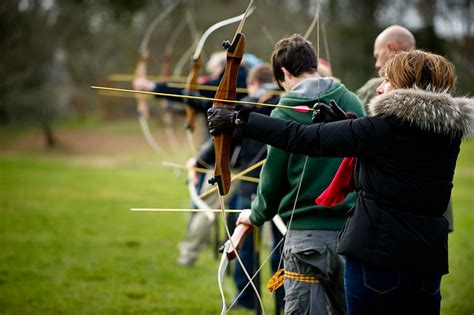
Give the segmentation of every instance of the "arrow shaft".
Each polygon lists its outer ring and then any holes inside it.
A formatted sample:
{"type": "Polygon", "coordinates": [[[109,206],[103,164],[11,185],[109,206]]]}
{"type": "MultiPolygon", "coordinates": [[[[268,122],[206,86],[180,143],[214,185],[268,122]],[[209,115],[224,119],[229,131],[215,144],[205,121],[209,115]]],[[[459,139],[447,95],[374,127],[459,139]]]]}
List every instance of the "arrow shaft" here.
{"type": "MultiPolygon", "coordinates": [[[[217,90],[217,87],[208,85],[197,84],[189,87],[190,88],[194,90],[198,90],[215,91],[217,90]]],[[[177,88],[187,88],[186,84],[182,83],[170,82],[166,84],[168,87],[177,88]]],[[[239,93],[248,93],[248,89],[246,88],[236,88],[236,92],[239,93]]],[[[274,91],[270,90],[269,89],[267,93],[271,93],[274,95],[280,95],[284,92],[276,90],[274,91]]]]}
{"type": "MultiPolygon", "coordinates": [[[[204,209],[206,210],[200,209],[190,209],[170,208],[131,208],[130,211],[137,212],[216,212],[220,213],[222,209],[204,209]]],[[[225,209],[226,214],[227,213],[239,213],[243,210],[235,209],[225,209]]]]}
{"type": "MultiPolygon", "coordinates": [[[[232,103],[234,104],[253,105],[270,107],[281,108],[285,108],[294,110],[296,108],[292,106],[282,105],[278,105],[262,103],[243,101],[230,100],[224,99],[204,97],[197,96],[176,94],[155,92],[134,90],[130,89],[124,89],[107,87],[97,86],[91,86],[92,89],[100,90],[113,91],[127,93],[135,93],[139,94],[152,95],[166,97],[178,98],[193,99],[203,100],[215,102],[232,103]]],[[[304,109],[308,111],[314,110],[308,107],[304,109]]]]}

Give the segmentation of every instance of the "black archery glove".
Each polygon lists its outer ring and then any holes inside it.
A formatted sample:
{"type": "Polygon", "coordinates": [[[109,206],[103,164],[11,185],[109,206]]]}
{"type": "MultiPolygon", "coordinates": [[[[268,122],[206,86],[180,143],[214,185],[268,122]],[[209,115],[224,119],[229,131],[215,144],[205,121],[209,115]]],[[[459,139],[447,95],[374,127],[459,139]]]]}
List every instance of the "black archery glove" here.
{"type": "Polygon", "coordinates": [[[207,110],[207,115],[210,134],[214,136],[219,135],[223,133],[230,133],[237,129],[243,129],[248,120],[249,115],[251,110],[244,108],[238,111],[230,109],[224,108],[215,108],[213,107],[207,110]]]}
{"type": "Polygon", "coordinates": [[[330,106],[323,103],[316,103],[313,108],[312,123],[330,122],[348,119],[353,119],[358,117],[354,114],[349,112],[345,113],[338,105],[334,100],[330,100],[330,106]]]}

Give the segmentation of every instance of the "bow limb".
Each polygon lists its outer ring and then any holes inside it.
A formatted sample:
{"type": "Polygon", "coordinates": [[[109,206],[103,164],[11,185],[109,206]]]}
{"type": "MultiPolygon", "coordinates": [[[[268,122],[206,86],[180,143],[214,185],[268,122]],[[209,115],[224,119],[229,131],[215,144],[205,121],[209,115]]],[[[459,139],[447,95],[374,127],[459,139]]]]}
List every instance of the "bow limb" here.
{"type": "MultiPolygon", "coordinates": [[[[140,44],[139,53],[139,59],[135,71],[135,79],[146,79],[147,69],[147,63],[149,55],[149,51],[148,46],[151,35],[154,30],[178,5],[180,1],[176,1],[169,6],[154,19],[147,28],[140,44]]],[[[143,133],[148,143],[158,154],[163,155],[164,151],[163,150],[156,141],[150,131],[148,123],[149,114],[149,110],[146,98],[144,95],[136,95],[138,118],[143,133]]]]}
{"type": "MultiPolygon", "coordinates": [[[[196,86],[201,64],[201,59],[199,55],[198,57],[192,59],[191,69],[186,81],[186,91],[190,92],[196,90],[191,87],[196,86]]],[[[185,128],[193,132],[195,128],[195,122],[196,110],[188,105],[186,108],[186,117],[185,128]]]]}
{"type": "Polygon", "coordinates": [[[318,25],[318,27],[317,32],[319,36],[319,13],[320,7],[319,0],[317,0],[316,11],[312,21],[305,33],[304,36],[305,39],[308,39],[309,36],[313,30],[317,23],[318,25]]]}
{"type": "Polygon", "coordinates": [[[161,75],[164,79],[162,80],[167,81],[170,74],[171,64],[171,57],[173,53],[176,41],[179,37],[179,36],[183,31],[187,23],[187,22],[186,18],[180,21],[180,22],[173,30],[165,46],[163,59],[162,64],[161,75]]]}
{"type": "Polygon", "coordinates": [[[185,19],[189,28],[193,42],[193,44],[189,46],[189,47],[184,53],[178,61],[173,71],[173,76],[181,76],[185,63],[190,59],[194,52],[196,48],[199,41],[199,34],[194,20],[190,10],[186,11],[185,19]]]}
{"type": "MultiPolygon", "coordinates": [[[[224,291],[223,286],[223,281],[225,273],[226,270],[229,263],[229,261],[228,256],[224,254],[225,255],[222,255],[220,263],[218,269],[218,283],[219,291],[221,296],[222,304],[221,311],[221,315],[222,315],[226,314],[227,310],[224,291]]],[[[226,252],[231,245],[229,241],[224,244],[224,252],[226,252]]]]}
{"type": "Polygon", "coordinates": [[[148,46],[151,35],[158,25],[177,7],[180,2],[181,1],[174,1],[151,22],[147,28],[140,44],[139,52],[141,53],[146,51],[147,49],[148,51],[148,46]]]}
{"type": "MultiPolygon", "coordinates": [[[[145,79],[146,77],[147,67],[147,63],[149,55],[149,53],[147,49],[143,51],[140,51],[139,58],[135,71],[135,79],[145,79]]],[[[149,113],[147,104],[146,97],[145,95],[137,95],[136,93],[135,97],[137,102],[137,108],[139,115],[145,119],[148,119],[149,113]]]]}
{"type": "MultiPolygon", "coordinates": [[[[244,53],[245,45],[245,35],[241,33],[245,22],[246,18],[253,9],[253,0],[251,0],[243,16],[232,41],[233,42],[225,42],[224,46],[227,50],[227,56],[226,65],[222,79],[216,92],[216,99],[236,100],[236,95],[237,77],[241,61],[244,53]]],[[[230,149],[231,133],[226,133],[214,137],[215,157],[215,161],[214,178],[209,182],[218,184],[219,192],[219,200],[222,211],[223,222],[225,222],[225,208],[223,196],[229,192],[231,180],[230,169],[230,149]]],[[[260,304],[263,315],[265,312],[262,300],[258,291],[243,263],[238,253],[238,249],[246,234],[250,233],[253,227],[248,225],[238,225],[235,230],[232,236],[226,223],[225,228],[228,238],[225,255],[228,259],[233,257],[229,256],[229,252],[234,253],[246,276],[255,292],[260,304]]],[[[228,104],[218,101],[213,101],[213,107],[218,108],[235,108],[235,104],[228,104]]],[[[222,314],[227,312],[224,295],[221,291],[223,301],[222,314]]]]}
{"type": "MultiPolygon", "coordinates": [[[[275,253],[283,242],[284,242],[285,238],[283,237],[274,247],[272,251],[269,254],[263,261],[260,266],[255,272],[252,276],[251,279],[252,280],[258,275],[263,268],[264,265],[269,261],[270,261],[271,256],[275,253]]],[[[273,222],[279,231],[283,236],[285,236],[287,232],[287,228],[285,224],[279,215],[275,215],[272,219],[273,222]]],[[[240,297],[245,291],[252,282],[252,281],[249,281],[244,287],[241,291],[234,299],[228,308],[229,310],[233,307],[240,297]]],[[[273,292],[275,291],[274,289],[273,292]]]]}
{"type": "MultiPolygon", "coordinates": [[[[234,38],[231,45],[228,47],[226,68],[223,76],[216,93],[216,98],[219,99],[236,100],[236,90],[238,71],[244,53],[245,43],[245,35],[241,33],[237,33],[234,38]]],[[[224,133],[213,138],[215,150],[215,169],[213,181],[218,184],[219,192],[222,197],[229,192],[231,183],[230,166],[230,151],[231,133],[224,133]]],[[[226,104],[222,102],[215,101],[212,106],[215,108],[222,108],[235,109],[235,104],[226,104]]]]}
{"type": "MultiPolygon", "coordinates": [[[[162,110],[160,115],[162,119],[164,125],[164,129],[170,148],[172,148],[173,155],[176,157],[179,151],[177,138],[174,129],[174,115],[172,109],[172,101],[168,99],[164,98],[160,102],[162,110]]],[[[161,77],[166,81],[170,79],[170,72],[172,60],[173,51],[174,51],[175,44],[180,35],[184,30],[189,19],[187,18],[181,20],[179,24],[174,28],[165,46],[164,53],[161,70],[161,77]]],[[[190,16],[190,11],[188,7],[186,9],[186,16],[190,16]]]]}
{"type": "MultiPolygon", "coordinates": [[[[149,114],[149,110],[147,102],[147,99],[145,95],[140,95],[136,94],[135,96],[137,103],[137,110],[139,123],[142,130],[144,136],[148,143],[153,149],[157,153],[162,156],[164,154],[164,150],[161,147],[155,140],[150,130],[148,123],[149,114]]],[[[148,56],[148,50],[141,53],[138,61],[135,72],[135,79],[146,79],[146,67],[148,56]]]]}
{"type": "MultiPolygon", "coordinates": [[[[196,47],[196,49],[192,57],[191,71],[188,76],[187,83],[188,87],[185,90],[192,91],[194,90],[190,87],[196,84],[198,75],[201,64],[201,53],[205,43],[208,37],[215,31],[227,25],[241,21],[245,19],[249,15],[253,12],[253,2],[252,5],[247,12],[238,16],[224,20],[214,24],[205,31],[201,37],[196,47]]],[[[185,127],[192,132],[195,127],[195,119],[196,111],[191,107],[187,105],[186,114],[186,122],[185,127]]]]}

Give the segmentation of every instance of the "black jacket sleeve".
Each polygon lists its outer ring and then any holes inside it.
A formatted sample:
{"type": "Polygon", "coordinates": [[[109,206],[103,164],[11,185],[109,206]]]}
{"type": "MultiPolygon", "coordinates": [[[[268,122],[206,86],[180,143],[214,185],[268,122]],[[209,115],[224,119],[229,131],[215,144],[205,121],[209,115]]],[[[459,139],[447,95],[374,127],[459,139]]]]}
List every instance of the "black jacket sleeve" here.
{"type": "Polygon", "coordinates": [[[255,113],[251,113],[247,124],[243,127],[245,136],[295,154],[302,154],[310,156],[342,157],[372,155],[382,152],[384,149],[384,141],[389,134],[389,126],[383,118],[379,117],[367,117],[351,120],[351,119],[328,123],[324,123],[309,125],[267,116],[255,113]]]}

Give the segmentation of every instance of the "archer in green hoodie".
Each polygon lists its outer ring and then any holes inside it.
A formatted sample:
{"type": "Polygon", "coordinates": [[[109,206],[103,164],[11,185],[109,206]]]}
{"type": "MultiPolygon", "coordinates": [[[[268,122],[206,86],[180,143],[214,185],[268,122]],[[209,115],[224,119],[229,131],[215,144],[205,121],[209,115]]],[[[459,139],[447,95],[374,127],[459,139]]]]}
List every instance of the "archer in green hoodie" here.
{"type": "MultiPolygon", "coordinates": [[[[343,158],[308,158],[304,155],[292,154],[269,146],[266,162],[261,171],[257,195],[251,207],[251,211],[243,211],[237,222],[259,226],[279,214],[286,223],[288,230],[283,251],[285,275],[285,314],[327,314],[329,308],[334,314],[344,314],[346,310],[344,297],[343,280],[344,260],[335,251],[338,234],[343,225],[346,213],[355,203],[355,194],[349,194],[342,204],[329,208],[315,205],[315,200],[327,187],[333,178],[343,158]]],[[[355,94],[347,90],[345,86],[328,77],[320,77],[317,72],[317,57],[312,45],[301,36],[296,34],[278,41],[271,59],[275,80],[287,93],[282,95],[279,104],[290,106],[306,105],[310,107],[319,102],[329,104],[329,100],[335,100],[345,112],[351,112],[359,116],[364,116],[363,106],[355,94]]],[[[270,116],[307,124],[311,124],[312,113],[277,107],[270,116]]]]}
{"type": "MultiPolygon", "coordinates": [[[[350,194],[344,202],[331,208],[316,205],[314,200],[327,188],[334,176],[343,158],[328,158],[322,157],[308,158],[305,166],[306,156],[302,155],[292,154],[270,146],[268,150],[267,160],[262,169],[256,199],[252,205],[251,222],[258,227],[278,213],[286,223],[290,219],[298,191],[299,182],[303,173],[303,178],[291,225],[291,230],[340,230],[344,222],[346,213],[353,205],[355,201],[355,194],[350,194]]],[[[318,102],[329,104],[329,100],[334,100],[339,104],[345,104],[342,108],[345,112],[353,112],[359,117],[365,115],[362,106],[358,98],[343,85],[330,78],[309,78],[299,82],[287,93],[282,95],[279,104],[289,106],[312,105],[318,102]]],[[[311,124],[311,112],[301,112],[285,108],[276,108],[270,116],[307,124],[311,124]]]]}

